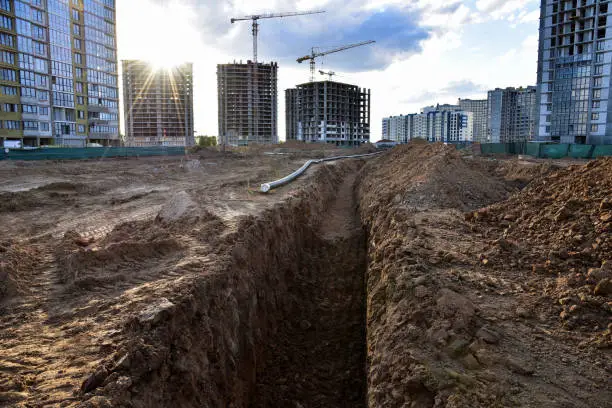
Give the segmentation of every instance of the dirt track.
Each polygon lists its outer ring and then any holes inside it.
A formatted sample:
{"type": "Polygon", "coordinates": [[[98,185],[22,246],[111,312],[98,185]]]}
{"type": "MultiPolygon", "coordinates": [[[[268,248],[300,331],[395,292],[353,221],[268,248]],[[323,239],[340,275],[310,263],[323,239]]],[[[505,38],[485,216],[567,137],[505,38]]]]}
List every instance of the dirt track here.
{"type": "MultiPolygon", "coordinates": [[[[597,184],[583,196],[577,217],[554,218],[574,193],[545,200],[547,180],[557,180],[557,189],[568,191],[562,181],[584,168],[560,169],[553,164],[464,158],[449,147],[416,144],[395,149],[379,159],[346,161],[318,166],[296,183],[264,196],[251,188],[296,169],[312,152],[284,156],[226,155],[205,151],[194,157],[87,162],[0,163],[0,247],[0,406],[165,407],[352,407],[609,406],[610,293],[605,292],[610,240],[609,208],[599,195],[610,195],[610,184],[597,184]],[[556,228],[576,236],[580,224],[583,242],[567,241],[565,253],[543,235],[556,228]],[[515,242],[528,235],[532,246],[517,248],[515,242]],[[547,230],[520,229],[544,224],[547,230]],[[575,254],[596,243],[590,253],[575,254]],[[541,257],[551,249],[556,257],[541,257]]],[[[610,175],[610,161],[602,162],[584,180],[610,175]]]]}

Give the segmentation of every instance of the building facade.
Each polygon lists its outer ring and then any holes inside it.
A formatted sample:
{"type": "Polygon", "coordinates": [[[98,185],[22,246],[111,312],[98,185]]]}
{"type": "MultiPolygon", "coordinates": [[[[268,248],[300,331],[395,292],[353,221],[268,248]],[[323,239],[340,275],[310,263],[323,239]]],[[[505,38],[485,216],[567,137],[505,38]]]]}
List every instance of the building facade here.
{"type": "Polygon", "coordinates": [[[424,139],[433,142],[473,142],[473,123],[474,113],[460,110],[459,107],[454,105],[437,105],[442,109],[438,110],[433,106],[423,108],[422,113],[396,116],[385,118],[388,123],[389,132],[385,139],[391,140],[397,143],[406,143],[413,139],[424,139]]]}
{"type": "Polygon", "coordinates": [[[219,64],[217,68],[218,96],[218,118],[220,143],[235,145],[262,144],[273,144],[278,143],[277,119],[278,111],[277,82],[278,65],[274,62],[267,64],[247,61],[247,63],[219,64]]]}
{"type": "Polygon", "coordinates": [[[286,96],[293,95],[293,101],[287,107],[287,112],[291,107],[296,121],[286,124],[294,129],[287,129],[287,135],[295,135],[295,139],[308,142],[320,142],[341,145],[356,146],[370,141],[370,90],[357,87],[359,86],[330,81],[321,81],[298,85],[295,89],[286,91],[286,96]]]}
{"type": "Polygon", "coordinates": [[[398,116],[393,116],[383,119],[383,135],[382,133],[383,140],[389,140],[393,141],[397,143],[407,143],[410,139],[410,132],[409,125],[410,125],[408,116],[400,115],[398,116]]]}
{"type": "Polygon", "coordinates": [[[390,127],[390,117],[388,117],[382,119],[382,140],[389,140],[390,138],[390,131],[389,133],[390,127]]]}
{"type": "Polygon", "coordinates": [[[612,64],[612,5],[607,1],[582,0],[577,1],[541,0],[537,88],[537,140],[566,143],[612,144],[612,107],[610,103],[610,79],[612,64]]]}
{"type": "Polygon", "coordinates": [[[91,143],[106,145],[119,145],[119,103],[117,70],[115,1],[108,0],[0,0],[0,143],[4,140],[21,141],[23,146],[57,145],[81,147],[91,143]]]}
{"type": "Polygon", "coordinates": [[[123,60],[122,67],[126,145],[135,147],[150,146],[194,146],[193,86],[193,68],[191,63],[186,63],[169,68],[158,69],[149,62],[134,60],[123,60]]]}
{"type": "Polygon", "coordinates": [[[536,122],[536,113],[537,105],[536,101],[537,95],[536,87],[530,86],[526,88],[507,88],[503,89],[497,88],[488,92],[488,96],[487,109],[488,113],[487,128],[487,134],[488,142],[493,143],[524,142],[534,139],[536,122]]]}
{"type": "Polygon", "coordinates": [[[468,99],[458,99],[458,107],[463,111],[473,113],[473,126],[472,133],[474,142],[481,143],[487,143],[487,131],[488,109],[488,103],[487,99],[478,100],[468,99]]]}

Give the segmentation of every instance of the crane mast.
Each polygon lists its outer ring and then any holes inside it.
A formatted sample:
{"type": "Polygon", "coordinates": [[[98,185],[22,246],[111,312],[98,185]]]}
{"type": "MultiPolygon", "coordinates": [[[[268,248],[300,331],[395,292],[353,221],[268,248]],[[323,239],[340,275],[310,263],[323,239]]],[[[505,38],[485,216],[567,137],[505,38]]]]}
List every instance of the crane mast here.
{"type": "Polygon", "coordinates": [[[362,42],[353,44],[347,45],[330,50],[322,52],[316,52],[314,46],[311,50],[311,55],[306,55],[297,59],[297,63],[301,63],[309,59],[310,65],[310,82],[315,82],[316,62],[315,62],[316,58],[335,53],[349,49],[371,44],[376,42],[372,40],[362,42]]]}

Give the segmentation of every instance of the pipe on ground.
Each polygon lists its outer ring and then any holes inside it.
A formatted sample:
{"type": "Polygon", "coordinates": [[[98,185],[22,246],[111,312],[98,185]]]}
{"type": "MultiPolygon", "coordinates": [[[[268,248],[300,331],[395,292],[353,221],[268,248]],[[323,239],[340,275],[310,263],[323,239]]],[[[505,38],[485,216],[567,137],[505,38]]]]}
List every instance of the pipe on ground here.
{"type": "Polygon", "coordinates": [[[372,156],[377,155],[384,152],[379,152],[364,154],[345,156],[337,156],[328,158],[309,160],[302,166],[297,170],[290,174],[280,179],[273,181],[261,184],[260,189],[261,193],[266,193],[273,189],[281,186],[290,182],[294,180],[301,175],[313,164],[317,164],[322,162],[333,161],[342,159],[346,159],[368,157],[372,156]]]}

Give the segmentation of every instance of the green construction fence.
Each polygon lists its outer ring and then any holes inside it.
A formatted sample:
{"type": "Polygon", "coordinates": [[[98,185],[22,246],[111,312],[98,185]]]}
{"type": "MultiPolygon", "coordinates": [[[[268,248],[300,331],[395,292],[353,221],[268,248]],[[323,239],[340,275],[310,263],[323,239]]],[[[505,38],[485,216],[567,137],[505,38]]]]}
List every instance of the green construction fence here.
{"type": "Polygon", "coordinates": [[[588,159],[600,157],[612,156],[612,145],[593,145],[571,144],[548,143],[526,142],[519,142],[515,143],[496,143],[480,144],[480,154],[487,155],[503,154],[508,155],[526,155],[538,158],[542,158],[559,159],[567,157],[581,159],[588,159]]]}
{"type": "Polygon", "coordinates": [[[125,157],[175,156],[176,155],[182,155],[186,153],[185,147],[107,147],[103,148],[44,148],[32,150],[9,150],[8,156],[5,152],[0,151],[0,160],[4,159],[15,160],[64,160],[95,159],[125,157]]]}

